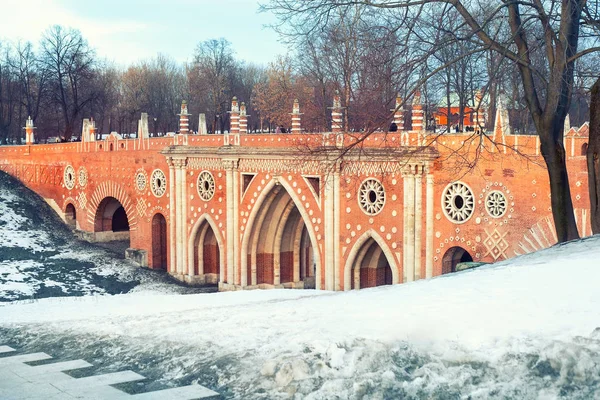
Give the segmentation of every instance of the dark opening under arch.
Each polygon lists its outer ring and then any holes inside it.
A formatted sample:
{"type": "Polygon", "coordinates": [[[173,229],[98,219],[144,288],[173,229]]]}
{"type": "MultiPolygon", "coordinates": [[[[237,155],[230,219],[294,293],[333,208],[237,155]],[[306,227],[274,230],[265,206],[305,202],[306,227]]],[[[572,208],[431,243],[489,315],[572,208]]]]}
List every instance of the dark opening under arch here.
{"type": "Polygon", "coordinates": [[[76,210],[73,204],[69,203],[66,207],[65,212],[65,220],[68,225],[75,227],[76,225],[76,210]]]}
{"type": "Polygon", "coordinates": [[[391,267],[385,254],[379,244],[371,237],[365,241],[358,252],[352,268],[351,289],[359,289],[387,285],[391,285],[393,281],[391,267]]]}
{"type": "Polygon", "coordinates": [[[166,219],[162,214],[158,213],[153,216],[152,223],[152,261],[151,268],[158,269],[167,270],[167,238],[166,219]]]}
{"type": "Polygon", "coordinates": [[[472,256],[468,252],[468,251],[459,246],[455,246],[447,250],[443,257],[442,262],[442,274],[456,272],[456,264],[463,262],[472,262],[473,260],[472,256]]]}

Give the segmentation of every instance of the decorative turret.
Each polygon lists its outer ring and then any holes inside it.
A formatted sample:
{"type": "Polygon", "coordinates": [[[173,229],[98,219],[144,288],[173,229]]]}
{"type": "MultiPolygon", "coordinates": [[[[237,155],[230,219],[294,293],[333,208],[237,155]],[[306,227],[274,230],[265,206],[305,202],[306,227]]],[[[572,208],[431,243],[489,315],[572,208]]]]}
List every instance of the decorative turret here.
{"type": "Polygon", "coordinates": [[[35,143],[34,133],[35,127],[33,121],[30,116],[29,116],[26,122],[26,126],[24,127],[26,135],[25,141],[27,145],[30,145],[35,143]]]}
{"type": "Polygon", "coordinates": [[[418,132],[423,131],[424,127],[423,120],[424,120],[423,116],[424,114],[422,105],[421,100],[421,93],[417,90],[414,95],[412,106],[412,112],[411,116],[412,124],[412,130],[418,132]]]}
{"type": "Polygon", "coordinates": [[[188,109],[187,102],[183,99],[181,106],[181,113],[177,115],[181,116],[180,117],[179,128],[179,133],[182,134],[189,134],[189,116],[192,115],[188,113],[188,109]]]}
{"type": "Polygon", "coordinates": [[[341,106],[341,99],[338,91],[336,91],[333,100],[333,107],[331,107],[332,113],[332,133],[338,134],[342,132],[343,124],[343,109],[341,106]]]}
{"type": "Polygon", "coordinates": [[[231,106],[230,117],[230,133],[233,134],[239,134],[240,132],[239,126],[240,112],[237,97],[234,96],[232,100],[231,106]]]}
{"type": "Polygon", "coordinates": [[[87,141],[92,142],[96,141],[97,127],[96,129],[95,120],[92,118],[90,118],[90,121],[88,129],[88,134],[87,141]]]}
{"type": "Polygon", "coordinates": [[[246,107],[245,102],[242,102],[240,106],[239,130],[239,133],[244,134],[248,133],[247,132],[247,118],[248,116],[246,112],[246,107]]]}
{"type": "Polygon", "coordinates": [[[300,134],[301,132],[301,119],[300,114],[301,116],[300,109],[298,99],[295,99],[293,105],[293,110],[291,114],[292,116],[292,126],[291,133],[294,134],[300,134]]]}
{"type": "Polygon", "coordinates": [[[401,96],[397,95],[394,109],[390,110],[394,112],[394,123],[396,126],[398,132],[399,132],[403,131],[404,127],[404,109],[402,105],[402,101],[401,96]]]}
{"type": "MultiPolygon", "coordinates": [[[[224,133],[224,145],[231,145],[240,146],[240,108],[238,104],[238,99],[234,96],[231,103],[230,120],[230,129],[228,133],[224,133]]],[[[246,126],[245,114],[244,117],[244,129],[247,129],[246,126]]],[[[244,106],[244,115],[245,113],[245,104],[244,106]]]]}

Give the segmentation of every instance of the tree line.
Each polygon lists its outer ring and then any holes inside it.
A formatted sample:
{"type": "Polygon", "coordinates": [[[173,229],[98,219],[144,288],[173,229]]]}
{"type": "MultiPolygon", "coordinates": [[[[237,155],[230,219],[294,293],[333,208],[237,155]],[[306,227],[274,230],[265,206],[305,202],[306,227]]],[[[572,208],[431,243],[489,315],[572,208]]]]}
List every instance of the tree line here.
{"type": "MultiPolygon", "coordinates": [[[[416,40],[404,29],[394,29],[389,15],[359,5],[336,9],[318,29],[289,32],[276,27],[295,51],[278,57],[266,66],[246,63],[237,59],[230,43],[225,39],[210,39],[198,43],[191,63],[178,63],[165,54],[122,68],[100,58],[78,30],[54,25],[44,32],[39,43],[0,41],[0,143],[13,143],[23,136],[22,125],[30,115],[38,128],[37,138],[60,137],[66,140],[80,135],[82,118],[93,117],[100,132],[135,133],[141,111],[149,114],[150,131],[156,135],[178,129],[177,115],[182,100],[188,100],[191,130],[198,130],[198,114],[205,113],[209,132],[222,132],[228,129],[230,101],[234,95],[245,102],[249,114],[248,131],[274,131],[277,126],[289,128],[293,100],[299,99],[302,115],[302,128],[309,132],[328,131],[331,126],[330,115],[333,96],[339,92],[344,109],[344,128],[350,131],[366,131],[383,128],[389,123],[397,94],[406,100],[406,119],[408,129],[411,94],[418,82],[425,110],[427,129],[449,129],[452,123],[463,131],[464,109],[475,105],[475,93],[483,90],[488,129],[492,128],[496,107],[500,102],[509,110],[512,129],[516,133],[532,133],[535,129],[524,98],[517,67],[491,50],[475,52],[476,45],[456,38],[460,31],[465,38],[469,31],[459,24],[457,16],[442,12],[418,17],[427,21],[422,27],[415,24],[415,16],[405,15],[406,22],[413,21],[416,40]],[[446,127],[435,126],[434,113],[440,107],[458,106],[460,115],[448,119],[446,127]]],[[[588,119],[591,59],[578,63],[570,111],[572,124],[580,124],[588,119]]]]}

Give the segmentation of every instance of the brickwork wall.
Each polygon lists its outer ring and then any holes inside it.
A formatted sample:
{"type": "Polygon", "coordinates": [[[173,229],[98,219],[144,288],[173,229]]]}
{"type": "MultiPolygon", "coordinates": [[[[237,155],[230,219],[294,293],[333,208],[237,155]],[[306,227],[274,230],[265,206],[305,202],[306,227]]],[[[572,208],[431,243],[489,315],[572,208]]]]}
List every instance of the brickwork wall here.
{"type": "MultiPolygon", "coordinates": [[[[215,235],[223,247],[205,246],[205,273],[213,273],[215,264],[224,271],[228,266],[220,265],[219,250],[227,255],[227,182],[223,159],[227,158],[221,135],[191,135],[144,140],[106,140],[90,143],[67,143],[47,145],[0,146],[0,169],[16,177],[51,203],[62,214],[70,203],[75,207],[77,224],[80,230],[94,232],[96,210],[105,197],[115,197],[124,206],[131,228],[131,247],[148,251],[148,262],[153,259],[151,220],[156,213],[161,213],[167,221],[167,234],[171,236],[170,169],[167,159],[171,154],[161,153],[167,146],[182,145],[171,149],[190,151],[181,155],[186,158],[184,194],[186,202],[184,218],[188,240],[207,214],[214,223],[215,235]],[[213,194],[203,198],[198,187],[198,179],[206,171],[214,178],[213,194]],[[166,192],[158,197],[152,190],[152,173],[161,170],[166,179],[166,192]],[[69,165],[75,173],[74,185],[70,189],[64,179],[64,172],[69,165]],[[146,185],[142,190],[137,183],[139,176],[145,177],[146,185]]],[[[498,147],[478,148],[461,135],[442,136],[432,148],[440,154],[429,170],[434,179],[433,276],[442,274],[442,257],[453,246],[461,246],[476,260],[492,262],[552,245],[555,241],[550,206],[548,178],[535,136],[495,136],[498,147]],[[463,182],[473,195],[474,209],[471,217],[460,223],[451,222],[444,211],[444,191],[450,182],[463,182]],[[489,192],[498,192],[506,198],[506,212],[498,217],[493,217],[485,206],[489,192]],[[481,157],[474,168],[467,170],[452,153],[459,151],[472,155],[480,150],[481,157]]],[[[321,288],[325,282],[325,247],[324,186],[332,171],[317,157],[297,157],[287,159],[278,155],[283,150],[336,143],[331,134],[274,135],[241,135],[239,148],[248,150],[238,157],[236,172],[239,182],[238,226],[234,227],[241,242],[256,226],[251,225],[251,216],[263,202],[267,191],[279,184],[288,192],[303,218],[317,252],[314,258],[320,260],[321,288]],[[319,180],[321,186],[315,191],[314,181],[307,182],[306,177],[319,180]],[[243,173],[252,175],[251,179],[245,179],[243,173]]],[[[403,278],[404,202],[403,160],[374,161],[363,159],[344,161],[339,168],[339,206],[336,211],[339,222],[339,262],[336,266],[340,289],[344,289],[344,278],[351,251],[365,235],[376,236],[396,266],[396,275],[403,278]],[[385,201],[381,210],[371,216],[364,212],[359,201],[359,186],[367,179],[376,179],[385,190],[385,201]]],[[[565,141],[573,201],[580,234],[590,235],[586,164],[582,149],[587,141],[587,126],[567,133],[565,141]]],[[[364,141],[365,147],[385,151],[400,148],[401,133],[384,135],[376,132],[364,141]]],[[[257,254],[257,282],[274,284],[273,254],[257,254]]],[[[423,176],[421,193],[422,217],[422,245],[415,255],[422,260],[418,275],[425,278],[426,172],[423,176]]],[[[280,282],[292,281],[292,252],[281,253],[280,282]]],[[[361,271],[361,283],[377,285],[392,278],[381,272],[361,271]]],[[[251,282],[251,257],[241,249],[240,257],[247,257],[247,283],[251,282]]],[[[419,144],[424,138],[413,132],[408,134],[409,145],[419,144]]],[[[237,285],[241,280],[241,258],[235,261],[237,285]]],[[[342,141],[348,145],[354,138],[346,133],[342,141]]],[[[171,259],[171,244],[169,240],[167,260],[171,259]]]]}

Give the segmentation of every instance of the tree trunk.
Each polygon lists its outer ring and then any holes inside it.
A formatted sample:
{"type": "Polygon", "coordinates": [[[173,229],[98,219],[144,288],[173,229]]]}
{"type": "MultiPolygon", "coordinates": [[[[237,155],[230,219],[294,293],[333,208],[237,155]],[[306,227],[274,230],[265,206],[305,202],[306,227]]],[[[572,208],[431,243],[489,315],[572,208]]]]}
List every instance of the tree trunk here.
{"type": "Polygon", "coordinates": [[[542,141],[541,146],[541,150],[548,170],[550,185],[552,211],[558,242],[560,243],[579,238],[578,231],[573,210],[573,206],[566,164],[566,152],[562,141],[558,140],[554,141],[552,138],[563,137],[550,130],[560,130],[564,128],[551,123],[550,126],[541,126],[549,134],[543,134],[539,135],[542,141]]]}
{"type": "Polygon", "coordinates": [[[600,233],[600,139],[600,78],[598,78],[591,90],[589,139],[587,153],[588,180],[589,194],[590,198],[591,224],[592,232],[596,234],[600,233]]]}

